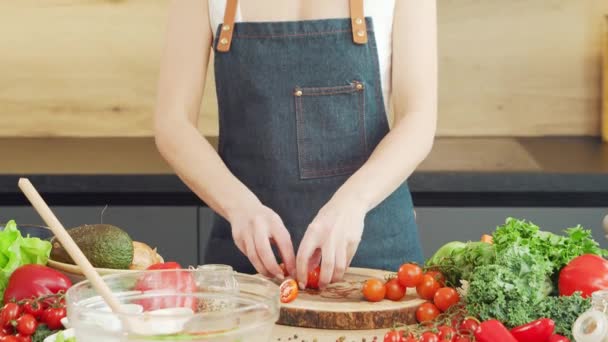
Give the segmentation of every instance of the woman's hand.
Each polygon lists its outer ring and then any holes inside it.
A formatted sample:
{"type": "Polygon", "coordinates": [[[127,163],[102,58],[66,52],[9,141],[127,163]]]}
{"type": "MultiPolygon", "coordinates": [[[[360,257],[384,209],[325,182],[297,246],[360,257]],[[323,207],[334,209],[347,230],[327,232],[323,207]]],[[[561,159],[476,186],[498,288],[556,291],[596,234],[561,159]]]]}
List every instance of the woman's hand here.
{"type": "Polygon", "coordinates": [[[321,256],[321,272],[319,280],[319,287],[324,289],[329,283],[341,280],[345,271],[350,264],[360,242],[364,226],[364,219],[368,209],[367,205],[354,197],[337,194],[322,208],[307,229],[299,248],[297,256],[297,279],[301,288],[305,288],[307,281],[307,274],[310,269],[317,266],[321,256]]]}
{"type": "Polygon", "coordinates": [[[257,200],[244,207],[242,207],[227,216],[232,228],[232,235],[236,245],[242,253],[246,255],[255,268],[259,273],[268,277],[275,277],[280,279],[284,279],[283,272],[276,259],[271,247],[271,243],[275,243],[278,248],[289,274],[295,274],[295,258],[293,246],[290,235],[278,214],[258,201],[257,200]]]}

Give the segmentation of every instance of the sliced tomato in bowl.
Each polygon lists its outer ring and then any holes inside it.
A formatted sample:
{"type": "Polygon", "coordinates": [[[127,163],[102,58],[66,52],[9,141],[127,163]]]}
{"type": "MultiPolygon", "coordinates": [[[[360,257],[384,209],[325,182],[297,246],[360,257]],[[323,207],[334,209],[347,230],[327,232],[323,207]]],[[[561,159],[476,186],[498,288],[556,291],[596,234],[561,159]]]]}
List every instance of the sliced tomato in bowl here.
{"type": "Polygon", "coordinates": [[[174,262],[169,262],[165,263],[151,265],[144,274],[137,282],[134,290],[141,291],[146,298],[141,299],[136,302],[144,307],[144,311],[148,311],[171,308],[182,307],[190,308],[196,312],[198,301],[196,297],[197,288],[195,280],[191,272],[182,269],[178,263],[174,262]]]}

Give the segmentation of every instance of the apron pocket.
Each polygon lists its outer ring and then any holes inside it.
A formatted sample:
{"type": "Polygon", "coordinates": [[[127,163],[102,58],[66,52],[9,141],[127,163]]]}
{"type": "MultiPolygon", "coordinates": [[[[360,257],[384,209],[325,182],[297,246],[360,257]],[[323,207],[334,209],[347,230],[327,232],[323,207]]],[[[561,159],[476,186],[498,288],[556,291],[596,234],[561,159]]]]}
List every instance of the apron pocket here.
{"type": "Polygon", "coordinates": [[[357,80],[346,85],[331,87],[320,87],[314,88],[296,87],[294,92],[297,127],[297,141],[300,177],[304,179],[350,174],[359,168],[365,161],[367,157],[367,148],[364,123],[365,107],[365,85],[357,80]]]}

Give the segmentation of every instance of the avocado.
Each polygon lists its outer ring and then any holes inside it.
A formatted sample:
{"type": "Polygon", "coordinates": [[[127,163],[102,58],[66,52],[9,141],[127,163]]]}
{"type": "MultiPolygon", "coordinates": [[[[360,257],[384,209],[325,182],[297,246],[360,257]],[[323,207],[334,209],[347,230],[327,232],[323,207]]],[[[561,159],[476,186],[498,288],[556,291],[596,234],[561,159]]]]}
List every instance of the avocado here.
{"type": "MultiPolygon", "coordinates": [[[[116,269],[128,269],[133,260],[134,249],[131,237],[123,230],[115,226],[107,224],[95,224],[91,225],[84,225],[67,230],[69,234],[94,267],[116,269]]],[[[54,237],[51,241],[52,247],[50,258],[55,261],[74,264],[71,258],[58,240],[54,237]]]]}

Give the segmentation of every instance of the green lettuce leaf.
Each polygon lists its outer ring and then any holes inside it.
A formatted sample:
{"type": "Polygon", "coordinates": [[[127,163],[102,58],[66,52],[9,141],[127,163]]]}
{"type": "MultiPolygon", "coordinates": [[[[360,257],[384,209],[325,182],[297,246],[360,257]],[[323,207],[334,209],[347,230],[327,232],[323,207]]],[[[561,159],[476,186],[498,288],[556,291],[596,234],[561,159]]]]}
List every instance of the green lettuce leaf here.
{"type": "Polygon", "coordinates": [[[50,242],[33,237],[23,237],[17,227],[15,221],[10,221],[5,226],[4,230],[0,231],[0,298],[4,292],[11,274],[19,267],[26,264],[38,264],[45,265],[49,257],[52,246],[50,242]]]}

